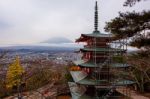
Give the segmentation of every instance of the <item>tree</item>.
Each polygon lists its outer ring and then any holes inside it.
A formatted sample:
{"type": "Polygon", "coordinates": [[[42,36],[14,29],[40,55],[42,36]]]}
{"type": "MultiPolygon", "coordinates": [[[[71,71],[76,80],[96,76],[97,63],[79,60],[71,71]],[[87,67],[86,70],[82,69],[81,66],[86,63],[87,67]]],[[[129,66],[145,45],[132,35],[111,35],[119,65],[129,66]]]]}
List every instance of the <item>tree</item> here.
{"type": "Polygon", "coordinates": [[[128,60],[127,58],[129,64],[131,64],[133,69],[130,71],[130,75],[136,82],[140,91],[140,92],[144,92],[144,85],[147,85],[145,84],[150,83],[150,62],[149,64],[150,58],[150,51],[146,51],[146,53],[144,50],[144,54],[141,50],[140,52],[134,53],[128,56],[128,60]]]}
{"type": "Polygon", "coordinates": [[[125,1],[124,6],[128,6],[132,7],[134,5],[138,2],[143,1],[147,1],[145,0],[126,0],[126,3],[125,1]]]}
{"type": "Polygon", "coordinates": [[[133,40],[130,43],[130,45],[136,47],[140,48],[144,46],[145,47],[150,45],[149,40],[150,42],[150,34],[148,30],[150,29],[150,11],[144,11],[140,13],[134,12],[119,13],[119,17],[115,17],[117,18],[111,20],[111,22],[107,22],[105,28],[106,31],[109,32],[113,33],[115,35],[120,38],[127,37],[129,37],[133,40]]]}
{"type": "MultiPolygon", "coordinates": [[[[150,10],[147,11],[137,12],[133,11],[134,12],[127,12],[123,13],[119,12],[119,16],[113,19],[109,22],[107,22],[105,27],[105,31],[113,33],[118,39],[120,39],[127,38],[129,42],[128,45],[139,48],[140,50],[131,54],[130,53],[127,57],[127,62],[132,65],[132,70],[129,72],[131,73],[130,77],[137,83],[138,87],[142,93],[144,90],[144,84],[148,82],[150,87],[150,81],[149,76],[150,78],[150,73],[148,73],[150,70],[150,63],[149,65],[150,57],[150,31],[149,33],[150,27],[150,10]]],[[[143,0],[125,0],[127,1],[123,4],[126,6],[128,6],[132,7],[136,2],[145,1],[143,0]]]]}
{"type": "Polygon", "coordinates": [[[41,69],[36,69],[30,72],[32,72],[32,73],[30,77],[26,79],[26,86],[27,90],[34,90],[48,84],[48,83],[52,82],[52,80],[53,74],[51,70],[47,68],[43,68],[41,69]]]}
{"type": "Polygon", "coordinates": [[[23,83],[22,78],[24,71],[24,70],[20,63],[20,61],[18,55],[12,64],[10,64],[10,66],[8,68],[6,76],[6,87],[12,89],[13,88],[17,89],[18,93],[18,99],[20,96],[21,84],[23,83]]]}
{"type": "MultiPolygon", "coordinates": [[[[113,19],[109,22],[106,22],[105,31],[113,33],[114,35],[120,38],[125,38],[123,37],[130,38],[131,40],[130,45],[134,47],[141,48],[148,48],[149,50],[150,44],[150,31],[149,33],[150,27],[150,9],[149,11],[135,12],[136,11],[123,13],[119,12],[119,16],[113,19]]],[[[130,4],[141,1],[143,0],[126,0],[125,4],[130,4]]]]}
{"type": "MultiPolygon", "coordinates": [[[[5,88],[6,90],[5,85],[5,76],[7,75],[3,74],[0,74],[0,79],[1,77],[0,84],[0,98],[4,98],[2,97],[6,96],[6,92],[5,88]]],[[[7,53],[7,51],[0,51],[0,62],[6,57],[7,53]]],[[[3,65],[0,65],[0,71],[3,70],[3,65]]]]}

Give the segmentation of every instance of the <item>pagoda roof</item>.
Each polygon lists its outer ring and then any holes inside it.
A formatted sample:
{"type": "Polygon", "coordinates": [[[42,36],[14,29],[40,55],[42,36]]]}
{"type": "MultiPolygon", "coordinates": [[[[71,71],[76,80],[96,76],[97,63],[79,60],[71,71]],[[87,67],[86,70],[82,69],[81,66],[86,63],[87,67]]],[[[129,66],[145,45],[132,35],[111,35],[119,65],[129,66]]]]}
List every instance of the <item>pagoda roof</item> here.
{"type": "Polygon", "coordinates": [[[103,85],[107,83],[107,81],[105,80],[98,80],[87,77],[86,78],[81,80],[78,82],[77,81],[78,84],[87,85],[101,85],[99,84],[103,85]]]}
{"type": "Polygon", "coordinates": [[[77,39],[76,38],[76,42],[83,42],[91,38],[98,38],[105,39],[114,40],[115,38],[115,36],[111,34],[101,33],[98,31],[96,32],[95,32],[88,34],[81,34],[81,37],[77,39]]]}
{"type": "MultiPolygon", "coordinates": [[[[109,88],[104,88],[97,89],[97,95],[95,95],[91,96],[86,93],[86,89],[85,86],[82,85],[78,86],[79,85],[74,82],[68,82],[68,83],[70,90],[72,98],[73,99],[101,99],[108,98],[106,95],[108,94],[111,89],[110,88],[111,88],[109,85],[109,88]],[[104,92],[105,90],[105,93],[103,93],[103,96],[101,92],[104,92]]],[[[111,94],[111,96],[108,97],[112,99],[121,99],[125,96],[116,90],[115,91],[114,89],[113,94],[111,94]]]]}
{"type": "Polygon", "coordinates": [[[95,32],[88,34],[82,34],[80,35],[86,37],[90,37],[103,38],[110,38],[115,37],[111,34],[101,33],[98,31],[96,32],[95,32]]]}
{"type": "MultiPolygon", "coordinates": [[[[99,67],[104,64],[102,63],[97,63],[95,66],[95,64],[92,60],[90,61],[78,60],[79,61],[74,61],[74,62],[77,66],[86,67],[90,67],[90,68],[95,67],[99,67]]],[[[114,68],[125,68],[131,66],[129,64],[123,63],[111,63],[110,66],[114,68]]]]}
{"type": "Polygon", "coordinates": [[[74,82],[68,82],[68,83],[70,90],[72,98],[73,99],[96,99],[98,98],[93,98],[96,96],[91,97],[93,96],[90,96],[86,94],[85,93],[86,89],[85,86],[80,85],[79,87],[78,84],[77,84],[74,82]]]}
{"type": "Polygon", "coordinates": [[[107,48],[81,48],[80,51],[90,51],[103,52],[122,52],[127,50],[119,49],[107,48]]]}
{"type": "MultiPolygon", "coordinates": [[[[97,80],[93,78],[88,77],[88,74],[86,72],[82,71],[70,71],[71,74],[74,81],[79,84],[84,85],[106,85],[108,82],[105,80],[97,80]]],[[[136,82],[134,82],[130,80],[122,79],[124,80],[120,80],[111,82],[114,86],[122,86],[134,84],[136,82]]]]}
{"type": "Polygon", "coordinates": [[[86,62],[83,60],[77,60],[79,61],[74,61],[74,62],[77,66],[86,67],[99,67],[92,62],[93,61],[88,61],[86,62]]]}
{"type": "Polygon", "coordinates": [[[74,81],[79,84],[86,85],[93,85],[106,84],[106,81],[104,80],[97,80],[90,78],[89,78],[87,73],[83,71],[70,71],[71,74],[74,81]]]}
{"type": "MultiPolygon", "coordinates": [[[[68,82],[68,83],[70,90],[72,98],[73,99],[101,99],[108,98],[106,95],[108,94],[106,93],[110,93],[108,92],[112,89],[110,89],[112,87],[109,86],[110,88],[104,88],[97,89],[98,95],[91,96],[86,93],[86,89],[87,90],[85,86],[82,85],[78,86],[79,85],[74,82],[68,82]],[[102,90],[104,92],[105,90],[105,92],[102,96],[101,94],[102,90]]],[[[116,90],[112,92],[114,93],[110,95],[112,96],[109,96],[109,98],[113,99],[119,99],[124,97],[125,96],[116,90]]]]}
{"type": "Polygon", "coordinates": [[[86,87],[83,85],[77,86],[79,85],[74,82],[68,82],[69,87],[71,92],[74,92],[70,94],[77,96],[82,96],[86,91],[86,87]]]}
{"type": "Polygon", "coordinates": [[[70,71],[71,75],[72,75],[73,79],[75,82],[79,82],[81,80],[85,79],[88,75],[86,72],[82,71],[70,71]]]}
{"type": "Polygon", "coordinates": [[[112,82],[115,83],[114,86],[122,86],[135,84],[135,82],[131,80],[123,79],[118,81],[112,82]]]}

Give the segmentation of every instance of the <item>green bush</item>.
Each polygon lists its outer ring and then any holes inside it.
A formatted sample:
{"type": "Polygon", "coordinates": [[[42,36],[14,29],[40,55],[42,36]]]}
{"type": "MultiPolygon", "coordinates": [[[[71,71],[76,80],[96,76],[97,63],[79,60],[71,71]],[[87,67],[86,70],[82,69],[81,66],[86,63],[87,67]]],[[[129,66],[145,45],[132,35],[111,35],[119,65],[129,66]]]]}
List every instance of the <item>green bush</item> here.
{"type": "Polygon", "coordinates": [[[122,63],[126,62],[125,61],[125,58],[123,56],[117,55],[113,57],[113,62],[122,63]]]}

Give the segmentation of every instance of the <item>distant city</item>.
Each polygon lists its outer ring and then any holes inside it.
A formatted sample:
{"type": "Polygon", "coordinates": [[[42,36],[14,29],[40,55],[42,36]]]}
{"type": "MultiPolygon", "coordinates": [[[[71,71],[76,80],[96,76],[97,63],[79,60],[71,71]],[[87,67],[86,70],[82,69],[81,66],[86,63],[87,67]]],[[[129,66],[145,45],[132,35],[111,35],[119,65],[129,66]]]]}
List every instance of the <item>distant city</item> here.
{"type": "Polygon", "coordinates": [[[80,57],[74,52],[78,50],[78,48],[76,47],[66,47],[42,46],[11,46],[7,47],[1,47],[0,50],[0,54],[1,56],[4,52],[5,53],[5,57],[4,58],[0,60],[0,67],[1,65],[0,72],[0,76],[4,76],[1,78],[5,78],[6,72],[8,68],[9,64],[11,64],[13,60],[14,60],[16,56],[20,56],[19,57],[22,65],[26,70],[29,69],[32,65],[35,66],[36,68],[42,65],[39,63],[43,63],[45,67],[46,66],[51,66],[51,68],[53,63],[55,69],[57,65],[66,65],[70,62],[74,60],[76,60],[80,57]]]}

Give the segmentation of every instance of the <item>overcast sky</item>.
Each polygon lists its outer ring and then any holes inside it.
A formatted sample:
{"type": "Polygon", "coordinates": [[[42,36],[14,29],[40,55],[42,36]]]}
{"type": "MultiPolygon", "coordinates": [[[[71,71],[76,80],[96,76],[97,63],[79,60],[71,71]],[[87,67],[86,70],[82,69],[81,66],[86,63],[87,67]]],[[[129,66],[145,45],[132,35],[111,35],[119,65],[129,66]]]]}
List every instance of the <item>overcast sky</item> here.
{"type": "MultiPolygon", "coordinates": [[[[55,37],[65,37],[74,41],[75,39],[79,37],[81,33],[91,33],[93,30],[94,12],[95,0],[0,0],[0,45],[9,44],[30,44],[39,42],[55,37]]],[[[104,31],[105,22],[108,21],[117,16],[119,11],[123,12],[128,11],[142,11],[143,9],[147,10],[150,9],[150,0],[143,2],[138,3],[133,7],[132,8],[128,7],[123,7],[123,2],[126,0],[96,0],[98,1],[99,13],[99,29],[101,32],[105,32],[104,31]]]]}

